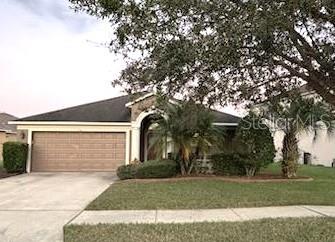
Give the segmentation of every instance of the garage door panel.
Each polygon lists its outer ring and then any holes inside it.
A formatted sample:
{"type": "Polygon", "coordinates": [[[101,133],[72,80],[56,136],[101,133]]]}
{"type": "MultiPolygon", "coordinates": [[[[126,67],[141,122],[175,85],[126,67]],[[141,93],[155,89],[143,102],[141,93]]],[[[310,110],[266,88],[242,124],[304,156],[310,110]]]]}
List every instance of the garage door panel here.
{"type": "Polygon", "coordinates": [[[117,167],[125,163],[125,133],[81,133],[59,132],[35,132],[33,135],[32,170],[35,171],[109,171],[117,169],[117,167]]]}

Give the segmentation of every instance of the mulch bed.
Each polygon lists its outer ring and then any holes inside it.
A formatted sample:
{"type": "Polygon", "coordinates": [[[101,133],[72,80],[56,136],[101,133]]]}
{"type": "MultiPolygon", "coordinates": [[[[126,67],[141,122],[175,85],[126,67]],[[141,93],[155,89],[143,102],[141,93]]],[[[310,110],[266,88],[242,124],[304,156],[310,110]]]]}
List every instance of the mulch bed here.
{"type": "Polygon", "coordinates": [[[135,179],[119,181],[120,182],[131,182],[140,183],[161,182],[173,182],[177,181],[198,180],[218,180],[230,182],[246,183],[250,183],[281,182],[307,181],[313,181],[313,178],[304,176],[300,176],[293,178],[288,179],[279,174],[271,174],[263,173],[257,175],[253,177],[237,176],[224,176],[208,175],[204,175],[190,176],[184,177],[180,176],[172,178],[149,179],[135,179]]]}

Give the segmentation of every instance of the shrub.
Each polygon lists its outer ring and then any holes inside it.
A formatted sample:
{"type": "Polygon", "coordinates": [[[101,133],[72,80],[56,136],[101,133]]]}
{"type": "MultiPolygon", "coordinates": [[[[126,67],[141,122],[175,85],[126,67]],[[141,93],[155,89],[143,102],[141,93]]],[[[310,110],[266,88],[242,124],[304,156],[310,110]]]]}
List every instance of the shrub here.
{"type": "Polygon", "coordinates": [[[20,172],[24,172],[26,167],[27,156],[28,152],[28,145],[24,143],[18,142],[7,142],[3,144],[3,165],[7,172],[11,173],[20,172]]]}
{"type": "Polygon", "coordinates": [[[213,155],[212,158],[214,173],[220,175],[242,175],[253,176],[263,167],[265,167],[273,161],[276,152],[273,140],[273,138],[269,129],[262,121],[262,120],[252,113],[241,120],[237,129],[236,136],[233,141],[232,149],[231,153],[225,153],[213,155]]]}
{"type": "Polygon", "coordinates": [[[177,173],[177,166],[176,162],[168,160],[162,160],[160,161],[154,160],[150,161],[147,161],[142,164],[139,165],[136,174],[136,178],[144,179],[145,178],[167,178],[175,176],[177,173]]]}
{"type": "Polygon", "coordinates": [[[219,175],[245,175],[245,172],[244,165],[240,158],[238,154],[230,154],[222,153],[220,154],[216,154],[211,157],[213,165],[213,168],[214,174],[219,175]]]}
{"type": "Polygon", "coordinates": [[[134,179],[135,177],[138,165],[132,164],[128,165],[125,165],[118,167],[117,172],[117,176],[118,176],[120,180],[130,179],[134,179]]]}
{"type": "Polygon", "coordinates": [[[240,121],[237,131],[236,137],[234,141],[234,148],[244,166],[247,176],[254,176],[261,168],[266,166],[273,162],[275,155],[276,150],[274,145],[273,138],[269,129],[262,121],[262,120],[255,115],[251,113],[240,121]]]}
{"type": "Polygon", "coordinates": [[[154,160],[150,161],[147,161],[143,163],[120,166],[117,170],[117,175],[121,180],[139,178],[137,179],[156,178],[167,178],[175,176],[177,173],[177,163],[173,161],[167,160],[154,160]]]}

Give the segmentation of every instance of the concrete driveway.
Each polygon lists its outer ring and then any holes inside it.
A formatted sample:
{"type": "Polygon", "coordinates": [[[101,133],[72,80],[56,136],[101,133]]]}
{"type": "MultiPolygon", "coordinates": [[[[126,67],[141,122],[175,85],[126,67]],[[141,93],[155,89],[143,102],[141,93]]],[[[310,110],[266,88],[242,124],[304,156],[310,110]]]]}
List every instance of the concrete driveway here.
{"type": "Polygon", "coordinates": [[[4,242],[7,241],[13,242],[17,241],[24,242],[36,241],[40,242],[45,241],[63,241],[63,226],[83,210],[89,202],[90,202],[108,187],[116,178],[115,173],[31,173],[3,179],[0,180],[0,241],[4,242]]]}

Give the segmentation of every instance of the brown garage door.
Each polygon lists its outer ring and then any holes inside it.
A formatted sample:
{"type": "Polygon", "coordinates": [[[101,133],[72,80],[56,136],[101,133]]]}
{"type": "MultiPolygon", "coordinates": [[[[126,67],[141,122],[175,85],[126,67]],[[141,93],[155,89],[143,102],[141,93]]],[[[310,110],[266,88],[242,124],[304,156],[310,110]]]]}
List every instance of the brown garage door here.
{"type": "Polygon", "coordinates": [[[32,171],[109,171],[116,170],[117,167],[125,163],[125,133],[92,133],[49,132],[33,132],[33,138],[32,161],[32,171]]]}

